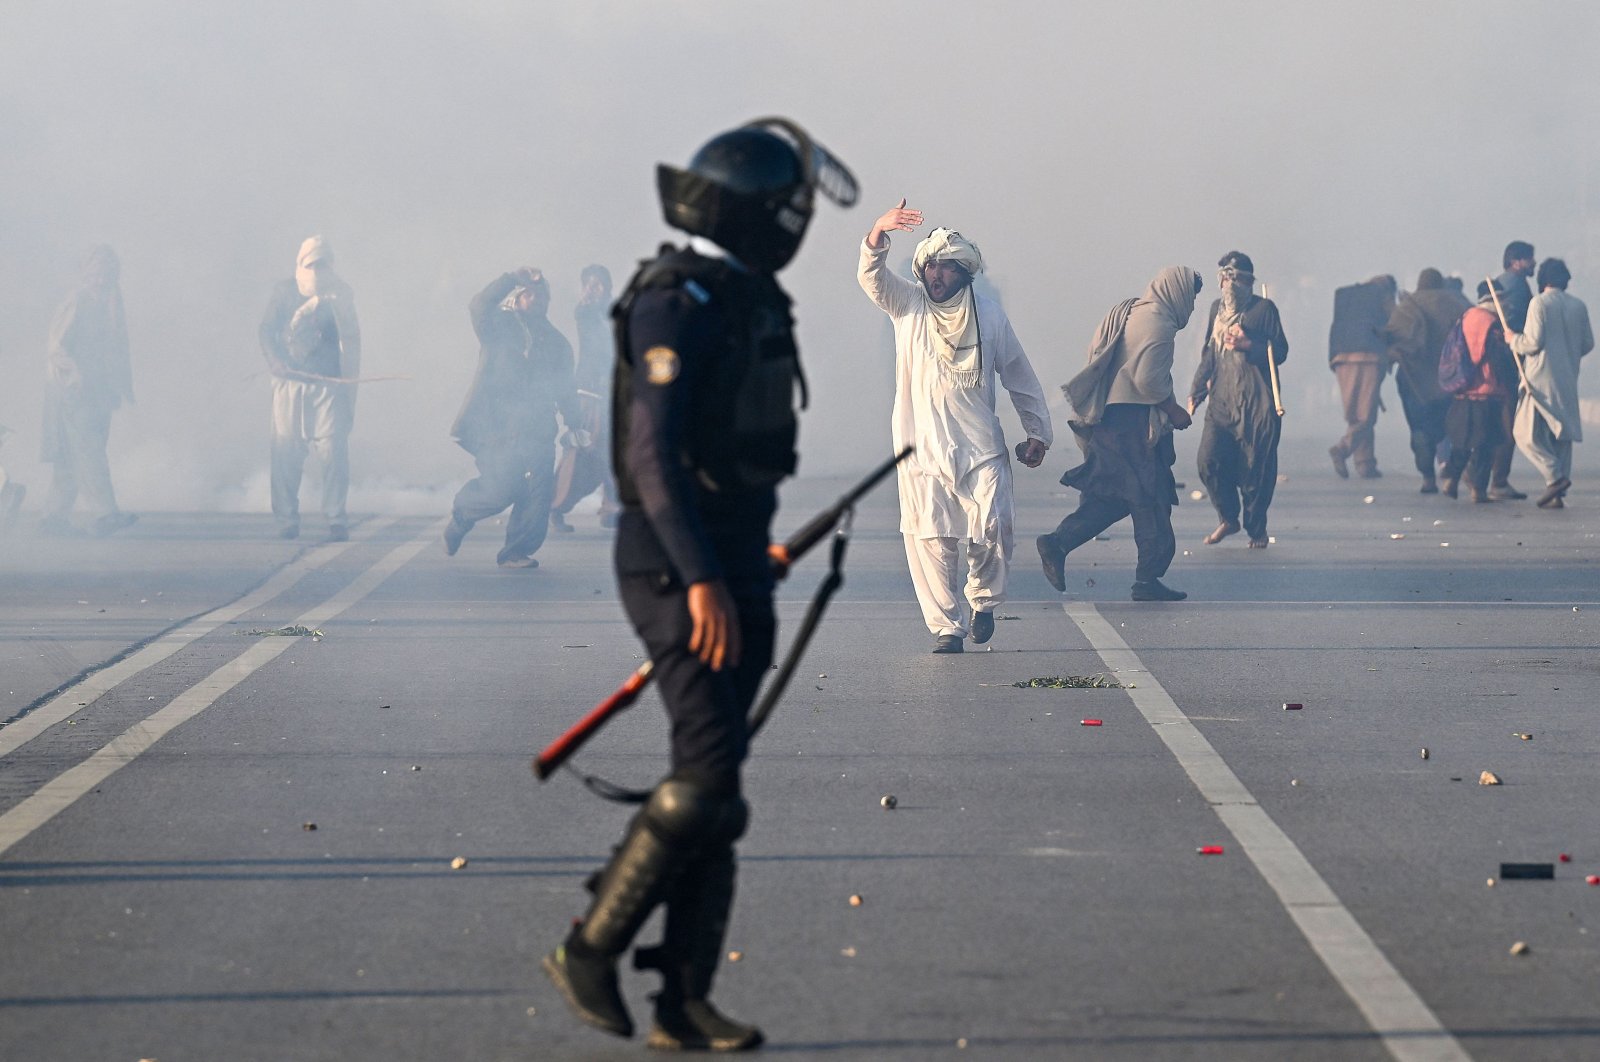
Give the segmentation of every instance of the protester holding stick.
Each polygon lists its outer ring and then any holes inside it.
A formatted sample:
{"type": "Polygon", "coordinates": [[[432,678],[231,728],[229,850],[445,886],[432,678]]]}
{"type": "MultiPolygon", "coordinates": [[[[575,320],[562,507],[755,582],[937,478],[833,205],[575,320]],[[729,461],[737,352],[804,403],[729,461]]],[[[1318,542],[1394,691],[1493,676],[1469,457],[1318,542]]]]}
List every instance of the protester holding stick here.
{"type": "Polygon", "coordinates": [[[666,906],[664,940],[635,959],[663,974],[649,1044],[664,1049],[743,1050],[763,1042],[760,1029],[724,1017],[708,1001],[732,904],[736,868],[733,847],[749,819],[740,779],[749,737],[748,712],[774,653],[773,572],[768,550],[778,483],[796,468],[794,395],[801,377],[789,300],[774,278],[799,249],[817,189],[846,207],[857,197],[850,173],[790,121],[767,118],[715,137],[697,152],[686,170],[659,166],[658,187],[668,224],[715,244],[727,257],[668,247],[640,268],[618,302],[613,453],[620,501],[615,557],[621,601],[646,650],[671,723],[671,772],[650,794],[597,880],[588,912],[543,965],[579,1018],[616,1036],[631,1036],[634,1027],[619,988],[616,964],[656,906],[666,906]]]}
{"type": "MultiPolygon", "coordinates": [[[[1470,468],[1470,489],[1472,501],[1482,503],[1500,500],[1492,494],[1490,482],[1496,451],[1506,440],[1507,407],[1516,388],[1520,369],[1505,339],[1505,326],[1498,310],[1499,282],[1488,279],[1478,286],[1479,303],[1466,311],[1452,329],[1452,338],[1446,340],[1445,355],[1464,347],[1466,364],[1459,367],[1460,386],[1453,390],[1453,403],[1445,419],[1452,450],[1441,476],[1440,488],[1445,497],[1456,498],[1461,475],[1470,468]]],[[[1443,385],[1448,365],[1442,363],[1440,380],[1443,385]]]]}
{"type": "Polygon", "coordinates": [[[1248,255],[1232,250],[1218,261],[1221,296],[1211,304],[1199,366],[1191,386],[1188,408],[1192,412],[1210,398],[1197,459],[1201,478],[1221,522],[1202,542],[1213,545],[1244,528],[1251,549],[1264,549],[1268,546],[1267,516],[1277,481],[1277,456],[1283,412],[1275,368],[1286,360],[1289,348],[1276,305],[1268,297],[1253,294],[1253,264],[1248,255]]]}

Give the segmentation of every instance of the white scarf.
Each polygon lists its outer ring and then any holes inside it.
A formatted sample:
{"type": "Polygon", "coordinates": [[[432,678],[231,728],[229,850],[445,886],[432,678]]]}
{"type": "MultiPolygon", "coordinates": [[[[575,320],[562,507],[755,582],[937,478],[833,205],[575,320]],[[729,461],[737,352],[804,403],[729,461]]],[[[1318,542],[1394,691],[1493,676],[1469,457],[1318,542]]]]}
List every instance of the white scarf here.
{"type": "MultiPolygon", "coordinates": [[[[941,349],[935,351],[941,377],[955,388],[968,389],[980,386],[982,381],[981,338],[974,295],[969,281],[955,296],[940,303],[928,298],[927,303],[941,349]]],[[[974,277],[983,270],[983,259],[977,245],[954,230],[940,227],[917,245],[913,258],[913,271],[920,282],[927,263],[931,261],[952,261],[974,277]]]]}

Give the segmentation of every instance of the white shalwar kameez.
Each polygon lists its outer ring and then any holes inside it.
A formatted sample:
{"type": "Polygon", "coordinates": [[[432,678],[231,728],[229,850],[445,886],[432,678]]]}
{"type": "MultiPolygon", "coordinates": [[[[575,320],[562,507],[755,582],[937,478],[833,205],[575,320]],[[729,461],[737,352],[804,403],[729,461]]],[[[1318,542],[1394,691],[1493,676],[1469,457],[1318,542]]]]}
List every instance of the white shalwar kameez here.
{"type": "Polygon", "coordinates": [[[981,342],[981,377],[977,387],[957,388],[941,374],[930,301],[922,286],[892,273],[886,266],[888,239],[880,250],[862,243],[858,278],[865,292],[893,321],[896,352],[896,387],[891,426],[894,451],[913,445],[915,453],[897,467],[901,522],[912,581],[928,628],[934,634],[967,637],[971,611],[992,611],[1003,603],[1013,540],[1013,499],[1010,456],[996,412],[996,380],[1006,388],[1026,434],[1048,446],[1053,440],[1051,421],[1041,385],[1001,306],[974,292],[981,342]],[[959,560],[963,545],[968,566],[963,586],[959,560]]]}
{"type": "Polygon", "coordinates": [[[1525,385],[1521,390],[1513,421],[1513,439],[1550,486],[1571,476],[1573,443],[1582,440],[1578,387],[1579,361],[1595,347],[1595,340],[1586,306],[1581,300],[1558,288],[1548,288],[1532,300],[1523,331],[1510,337],[1510,347],[1523,361],[1525,385]]]}

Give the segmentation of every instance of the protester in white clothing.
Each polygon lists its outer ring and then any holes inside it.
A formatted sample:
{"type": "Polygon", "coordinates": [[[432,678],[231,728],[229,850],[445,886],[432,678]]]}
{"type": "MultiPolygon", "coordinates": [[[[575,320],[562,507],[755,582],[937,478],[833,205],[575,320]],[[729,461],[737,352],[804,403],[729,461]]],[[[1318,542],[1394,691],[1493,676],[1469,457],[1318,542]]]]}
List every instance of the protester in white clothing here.
{"type": "Polygon", "coordinates": [[[895,451],[911,445],[915,453],[898,467],[901,523],[913,584],[937,653],[961,653],[968,633],[978,644],[994,634],[994,610],[1003,602],[1013,542],[1013,503],[1010,459],[996,410],[996,383],[1007,390],[1028,438],[1016,447],[1017,458],[1028,467],[1038,467],[1053,439],[1050,417],[1040,383],[1003,309],[993,300],[973,292],[972,279],[984,266],[978,247],[955,230],[939,227],[917,246],[913,259],[914,284],[888,270],[889,231],[915,231],[923,216],[904,201],[878,218],[861,248],[858,279],[866,293],[893,321],[896,352],[896,390],[892,415],[892,440],[895,451]]]}
{"type": "Polygon", "coordinates": [[[1565,291],[1571,275],[1563,260],[1550,258],[1540,264],[1537,279],[1541,293],[1532,299],[1522,331],[1507,336],[1510,348],[1522,360],[1524,381],[1513,418],[1513,438],[1526,457],[1545,478],[1547,488],[1536,504],[1542,508],[1564,508],[1564,496],[1571,485],[1572,443],[1582,440],[1578,387],[1580,360],[1596,345],[1585,303],[1565,291]]]}

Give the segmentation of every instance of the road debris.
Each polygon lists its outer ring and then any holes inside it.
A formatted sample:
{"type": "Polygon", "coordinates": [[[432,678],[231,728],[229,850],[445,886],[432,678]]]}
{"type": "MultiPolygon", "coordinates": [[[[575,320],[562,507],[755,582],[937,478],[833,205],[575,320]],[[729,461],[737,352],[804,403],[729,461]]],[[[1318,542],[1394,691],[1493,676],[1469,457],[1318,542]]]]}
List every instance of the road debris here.
{"type": "Polygon", "coordinates": [[[1567,853],[1560,853],[1557,860],[1561,863],[1571,863],[1571,856],[1567,853]]]}
{"type": "Polygon", "coordinates": [[[1427,761],[1430,757],[1430,750],[1426,747],[1422,747],[1420,750],[1420,758],[1427,761]]]}
{"type": "Polygon", "coordinates": [[[879,804],[885,809],[894,810],[897,806],[897,799],[893,794],[889,794],[882,797],[879,804]]]}
{"type": "Polygon", "coordinates": [[[319,828],[316,822],[304,822],[302,825],[302,830],[308,832],[315,831],[319,828]]]}
{"type": "Polygon", "coordinates": [[[1404,533],[1391,533],[1389,537],[1392,540],[1402,540],[1406,537],[1404,533]]]}
{"type": "Polygon", "coordinates": [[[841,950],[841,954],[845,957],[852,958],[856,957],[857,953],[856,949],[853,947],[846,947],[841,950]]]}
{"type": "Polygon", "coordinates": [[[849,905],[853,907],[859,907],[863,905],[864,901],[862,897],[858,894],[852,894],[849,898],[849,905]]]}
{"type": "Polygon", "coordinates": [[[1304,705],[1300,702],[1284,702],[1282,705],[1282,709],[1286,711],[1296,711],[1303,710],[1304,705]]]}
{"type": "Polygon", "coordinates": [[[1205,494],[1202,490],[1196,489],[1190,491],[1190,496],[1192,500],[1197,501],[1204,500],[1205,494]]]}
{"type": "Polygon", "coordinates": [[[1498,786],[1503,784],[1500,778],[1491,771],[1485,770],[1480,773],[1479,786],[1498,786]]]}
{"type": "Polygon", "coordinates": [[[1586,883],[1591,886],[1600,886],[1600,875],[1591,874],[1585,877],[1586,883]]]}
{"type": "Polygon", "coordinates": [[[1087,718],[1080,720],[1080,725],[1087,727],[1099,727],[1103,726],[1103,721],[1099,719],[1087,718]]]}
{"type": "Polygon", "coordinates": [[[1014,688],[1042,688],[1057,689],[1076,688],[1117,689],[1126,688],[1120,683],[1102,674],[1088,676],[1073,675],[1038,677],[1023,681],[1018,681],[1011,684],[1014,688]]]}
{"type": "Polygon", "coordinates": [[[1221,845],[1203,845],[1196,849],[1197,854],[1206,855],[1219,855],[1224,854],[1224,847],[1221,845]]]}
{"type": "Polygon", "coordinates": [[[1513,736],[1514,736],[1524,741],[1531,741],[1533,738],[1533,734],[1528,732],[1513,732],[1513,736]]]}
{"type": "Polygon", "coordinates": [[[1528,944],[1522,941],[1518,941],[1513,944],[1509,950],[1511,955],[1518,956],[1529,954],[1531,950],[1528,944]]]}
{"type": "Polygon", "coordinates": [[[322,630],[295,624],[272,629],[256,629],[240,632],[244,636],[310,637],[318,641],[325,635],[322,630]]]}
{"type": "Polygon", "coordinates": [[[731,963],[736,963],[741,961],[744,957],[742,951],[734,950],[730,950],[727,954],[727,960],[731,963]]]}
{"type": "Polygon", "coordinates": [[[1550,863],[1500,863],[1500,879],[1505,880],[1554,880],[1554,865],[1550,863]]]}
{"type": "Polygon", "coordinates": [[[1369,495],[1363,498],[1364,504],[1372,505],[1375,501],[1375,496],[1369,495]]]}
{"type": "Polygon", "coordinates": [[[450,865],[451,869],[458,870],[465,868],[468,864],[468,859],[458,856],[451,860],[450,865]]]}

